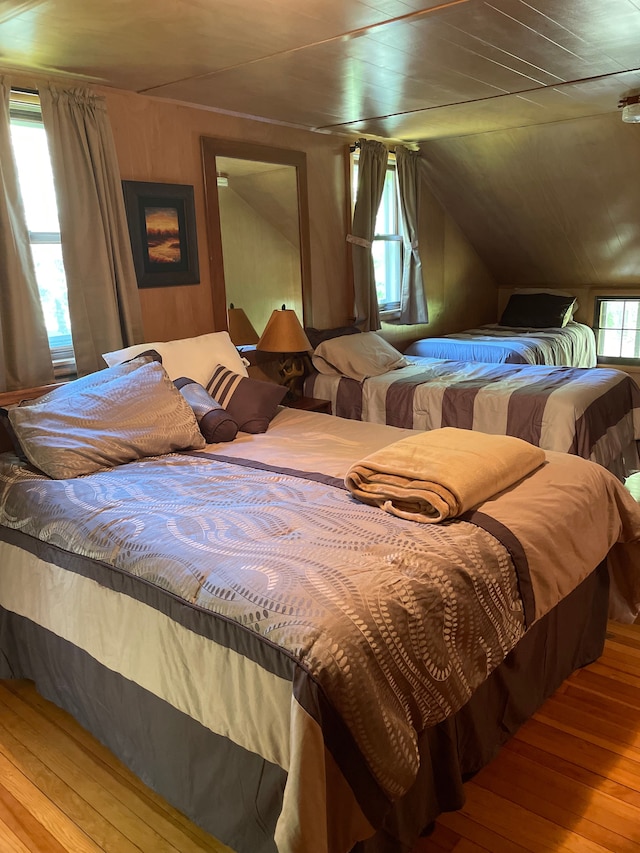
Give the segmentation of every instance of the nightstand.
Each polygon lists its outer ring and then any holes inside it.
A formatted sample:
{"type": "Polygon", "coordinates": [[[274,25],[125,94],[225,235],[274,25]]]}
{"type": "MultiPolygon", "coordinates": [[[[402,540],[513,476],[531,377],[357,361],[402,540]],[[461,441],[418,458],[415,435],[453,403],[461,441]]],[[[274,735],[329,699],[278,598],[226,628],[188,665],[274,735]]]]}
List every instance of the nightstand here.
{"type": "Polygon", "coordinates": [[[303,396],[291,402],[284,401],[283,404],[287,407],[309,411],[331,414],[331,403],[329,400],[325,400],[303,396]]]}

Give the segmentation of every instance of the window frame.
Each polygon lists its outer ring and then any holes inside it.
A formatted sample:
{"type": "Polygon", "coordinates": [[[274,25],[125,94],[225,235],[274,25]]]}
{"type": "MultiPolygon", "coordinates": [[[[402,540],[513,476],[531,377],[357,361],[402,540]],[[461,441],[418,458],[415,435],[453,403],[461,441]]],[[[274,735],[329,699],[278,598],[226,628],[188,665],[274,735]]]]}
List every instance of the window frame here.
{"type": "MultiPolygon", "coordinates": [[[[9,119],[11,125],[15,121],[44,128],[39,98],[36,92],[11,89],[9,107],[9,119]]],[[[76,370],[75,356],[71,334],[59,336],[51,336],[47,333],[48,340],[56,378],[66,377],[74,374],[76,370]]],[[[61,245],[61,236],[60,231],[34,231],[28,230],[30,246],[39,245],[61,245]]]]}
{"type": "MultiPolygon", "coordinates": [[[[404,245],[405,241],[402,230],[402,218],[400,212],[400,204],[397,177],[395,152],[389,152],[387,162],[385,178],[385,190],[388,175],[394,175],[393,184],[394,216],[397,232],[385,234],[374,233],[373,243],[400,243],[400,249],[397,273],[398,285],[398,299],[378,304],[380,317],[387,320],[399,317],[401,304],[402,273],[404,262],[404,245]]],[[[357,192],[357,185],[355,181],[355,176],[359,152],[359,147],[352,147],[350,151],[351,157],[351,221],[353,221],[357,192]]],[[[388,282],[385,283],[388,296],[388,282]]],[[[384,189],[381,201],[381,205],[384,197],[384,189]]]]}
{"type": "MultiPolygon", "coordinates": [[[[609,356],[598,353],[599,331],[606,328],[600,325],[601,306],[607,302],[637,302],[640,309],[640,295],[631,294],[623,295],[603,295],[602,294],[594,296],[594,318],[592,327],[596,340],[596,356],[598,364],[625,365],[640,365],[640,357],[609,356]]],[[[640,337],[640,319],[635,330],[640,337]]],[[[625,331],[624,324],[620,330],[625,331]]]]}

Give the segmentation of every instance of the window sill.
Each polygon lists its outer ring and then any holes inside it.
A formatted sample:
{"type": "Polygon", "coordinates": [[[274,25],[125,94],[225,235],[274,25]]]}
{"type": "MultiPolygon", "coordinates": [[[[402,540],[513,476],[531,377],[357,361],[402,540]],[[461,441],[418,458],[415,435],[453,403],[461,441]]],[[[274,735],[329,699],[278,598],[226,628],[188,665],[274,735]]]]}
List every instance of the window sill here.
{"type": "Polygon", "coordinates": [[[395,309],[380,310],[379,315],[381,320],[388,322],[395,322],[399,321],[400,317],[400,308],[393,308],[395,309]]]}

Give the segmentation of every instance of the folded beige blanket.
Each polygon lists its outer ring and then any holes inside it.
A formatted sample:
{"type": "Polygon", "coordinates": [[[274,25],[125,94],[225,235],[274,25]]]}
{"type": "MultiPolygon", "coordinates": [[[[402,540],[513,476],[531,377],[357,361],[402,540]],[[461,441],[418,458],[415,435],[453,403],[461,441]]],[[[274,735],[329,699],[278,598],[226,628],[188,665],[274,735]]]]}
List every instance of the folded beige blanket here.
{"type": "Polygon", "coordinates": [[[457,428],[443,428],[416,434],[384,447],[351,466],[345,478],[345,485],[358,500],[378,506],[399,517],[420,522],[439,522],[463,513],[516,483],[546,462],[544,450],[512,436],[492,435],[457,428]]]}

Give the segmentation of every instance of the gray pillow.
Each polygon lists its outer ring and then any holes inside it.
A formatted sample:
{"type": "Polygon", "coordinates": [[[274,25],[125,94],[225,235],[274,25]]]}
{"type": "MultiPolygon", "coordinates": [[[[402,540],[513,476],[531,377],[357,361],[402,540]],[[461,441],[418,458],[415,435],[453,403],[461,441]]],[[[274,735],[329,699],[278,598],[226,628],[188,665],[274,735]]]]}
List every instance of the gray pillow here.
{"type": "Polygon", "coordinates": [[[47,475],[55,479],[72,478],[148,456],[155,456],[187,448],[201,449],[205,443],[192,410],[168,377],[162,365],[151,361],[137,366],[131,361],[63,385],[41,398],[10,410],[9,419],[28,460],[47,475]]]}
{"type": "Polygon", "coordinates": [[[231,441],[236,437],[238,430],[238,424],[224,408],[221,404],[214,400],[203,386],[187,377],[183,377],[174,380],[174,384],[179,390],[193,410],[199,425],[200,430],[207,443],[226,442],[231,441]]]}
{"type": "MultiPolygon", "coordinates": [[[[6,408],[0,408],[0,420],[13,445],[14,451],[20,460],[29,461],[21,446],[8,414],[12,409],[47,402],[53,391],[39,397],[26,398],[15,404],[6,408]]],[[[82,387],[85,391],[98,386],[104,381],[105,371],[99,371],[74,382],[66,382],[61,384],[54,389],[56,393],[56,400],[61,401],[65,398],[67,394],[71,395],[77,393],[78,388],[82,387]]],[[[148,350],[136,357],[129,360],[122,367],[120,373],[129,374],[140,367],[153,361],[163,362],[158,353],[152,350],[148,350]]]]}
{"type": "Polygon", "coordinates": [[[402,354],[376,332],[366,332],[357,335],[341,336],[322,342],[313,353],[312,360],[313,365],[318,372],[328,375],[342,375],[360,381],[409,365],[408,361],[402,354]]]}
{"type": "Polygon", "coordinates": [[[233,418],[241,431],[254,434],[266,432],[268,427],[288,389],[284,386],[269,382],[241,376],[219,364],[215,369],[211,379],[207,385],[207,390],[216,401],[220,403],[233,418]]]}

